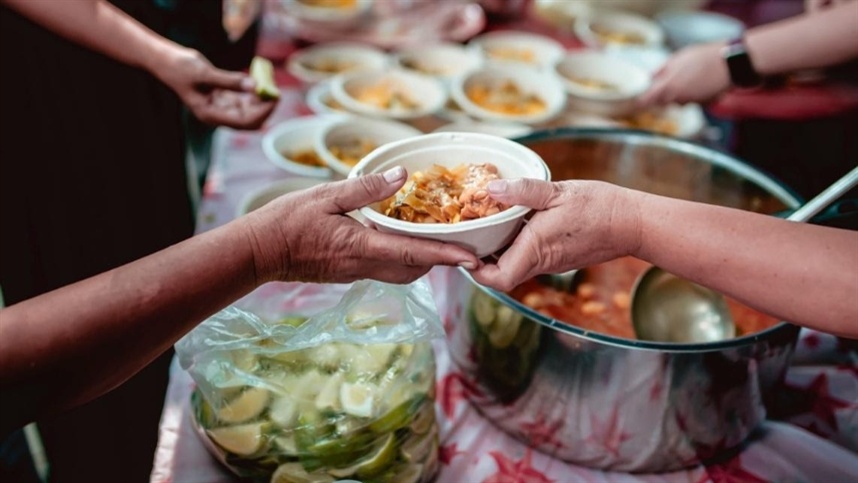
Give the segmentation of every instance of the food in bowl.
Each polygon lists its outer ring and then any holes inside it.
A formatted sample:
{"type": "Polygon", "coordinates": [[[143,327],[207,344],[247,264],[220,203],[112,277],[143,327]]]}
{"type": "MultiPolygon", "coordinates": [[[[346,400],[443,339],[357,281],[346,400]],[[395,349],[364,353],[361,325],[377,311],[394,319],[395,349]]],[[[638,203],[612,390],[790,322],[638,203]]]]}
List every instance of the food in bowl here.
{"type": "Polygon", "coordinates": [[[486,186],[492,180],[500,179],[497,167],[489,163],[481,164],[462,164],[450,169],[436,164],[426,171],[416,171],[394,196],[381,203],[380,210],[387,216],[405,221],[420,223],[455,223],[489,216],[505,210],[508,206],[496,201],[489,196],[486,186]]]}
{"type": "MultiPolygon", "coordinates": [[[[636,339],[630,313],[631,292],[637,278],[650,264],[631,257],[626,257],[586,268],[584,272],[584,279],[578,284],[574,293],[561,291],[542,284],[535,279],[527,281],[514,289],[510,295],[519,302],[545,315],[570,324],[585,330],[628,339],[636,339]]],[[[761,331],[780,323],[777,319],[750,308],[728,297],[727,302],[737,330],[736,337],[761,331]]]]}
{"type": "Polygon", "coordinates": [[[487,110],[508,115],[531,115],[545,112],[546,104],[538,95],[524,92],[516,83],[510,80],[504,80],[503,82],[493,85],[486,83],[476,83],[466,88],[466,94],[473,103],[487,110]]]}
{"type": "Polygon", "coordinates": [[[357,6],[357,0],[296,0],[300,3],[306,5],[315,7],[330,8],[353,8],[357,6]]]}
{"type": "Polygon", "coordinates": [[[323,167],[326,166],[324,162],[315,150],[310,149],[291,152],[286,150],[282,151],[282,155],[286,158],[301,164],[309,166],[323,167]]]}
{"type": "Polygon", "coordinates": [[[360,102],[384,110],[403,111],[419,109],[419,104],[411,98],[411,95],[404,89],[392,82],[380,82],[380,83],[364,87],[356,90],[354,98],[360,102]]]}
{"type": "Polygon", "coordinates": [[[614,29],[594,22],[590,27],[592,31],[602,43],[609,44],[632,45],[645,45],[647,41],[646,37],[640,33],[635,31],[614,29]]]}
{"type": "Polygon", "coordinates": [[[486,54],[489,58],[496,60],[513,61],[527,63],[531,64],[536,63],[537,59],[535,54],[532,50],[524,48],[502,47],[488,47],[484,49],[486,54]]]}
{"type": "Polygon", "coordinates": [[[306,83],[316,83],[330,78],[338,74],[363,70],[382,69],[388,62],[388,57],[384,52],[374,47],[358,43],[342,42],[334,42],[318,44],[298,51],[291,55],[287,63],[287,69],[293,76],[306,83]]]}
{"type": "Polygon", "coordinates": [[[474,38],[468,44],[471,49],[480,54],[490,64],[516,64],[520,66],[525,66],[541,68],[550,68],[561,58],[565,50],[562,44],[547,36],[518,31],[493,31],[474,38]]]}
{"type": "Polygon", "coordinates": [[[445,76],[451,74],[454,69],[448,66],[430,66],[427,62],[422,62],[418,59],[410,58],[400,59],[400,64],[405,68],[429,75],[438,76],[445,76]]]}
{"type": "Polygon", "coordinates": [[[602,92],[619,92],[620,88],[614,83],[591,77],[580,77],[572,75],[566,75],[565,77],[572,82],[585,88],[602,92]]]}
{"type": "Polygon", "coordinates": [[[371,140],[359,138],[353,138],[341,142],[337,144],[329,146],[330,152],[346,165],[351,166],[355,165],[365,156],[378,146],[371,140]]]}
{"type": "Polygon", "coordinates": [[[350,112],[371,117],[407,120],[417,119],[432,114],[441,108],[447,97],[447,93],[441,81],[433,77],[404,69],[363,71],[340,74],[332,79],[331,90],[333,97],[350,112]]]}
{"type": "Polygon", "coordinates": [[[337,74],[352,69],[356,66],[356,62],[334,58],[320,58],[318,59],[307,59],[302,62],[302,64],[306,69],[329,74],[337,74]]]}

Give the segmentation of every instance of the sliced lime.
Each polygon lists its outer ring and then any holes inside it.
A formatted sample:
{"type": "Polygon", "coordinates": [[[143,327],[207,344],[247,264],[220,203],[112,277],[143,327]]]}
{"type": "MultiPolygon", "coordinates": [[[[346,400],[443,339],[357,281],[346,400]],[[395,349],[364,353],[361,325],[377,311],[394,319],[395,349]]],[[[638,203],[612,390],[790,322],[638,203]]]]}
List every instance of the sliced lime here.
{"type": "Polygon", "coordinates": [[[419,463],[425,461],[434,446],[437,446],[437,426],[433,425],[432,429],[429,433],[421,435],[417,434],[413,434],[402,443],[400,450],[405,460],[411,463],[419,463]]]}
{"type": "Polygon", "coordinates": [[[309,474],[300,463],[285,463],[277,468],[273,474],[270,481],[272,483],[331,483],[335,480],[331,476],[324,474],[309,474]]]}
{"type": "Polygon", "coordinates": [[[436,416],[434,406],[429,399],[427,403],[423,405],[414,418],[410,426],[411,431],[417,434],[425,434],[432,428],[436,420],[436,416]]]}
{"type": "Polygon", "coordinates": [[[418,483],[421,479],[423,471],[423,465],[419,464],[407,464],[409,465],[404,465],[400,468],[397,468],[397,470],[389,481],[397,483],[418,483]]]}
{"type": "Polygon", "coordinates": [[[406,426],[411,422],[420,406],[427,397],[423,394],[417,394],[410,399],[402,403],[395,407],[386,414],[369,424],[368,428],[377,434],[385,434],[406,426]]]}
{"type": "Polygon", "coordinates": [[[257,56],[252,59],[250,67],[250,74],[256,83],[256,94],[262,99],[267,100],[279,98],[280,93],[274,81],[273,66],[269,60],[262,57],[257,56]]]}
{"type": "Polygon", "coordinates": [[[377,386],[367,383],[351,383],[345,382],[340,387],[340,401],[345,412],[354,416],[367,418],[373,415],[374,400],[378,391],[377,386]]]}
{"type": "Polygon", "coordinates": [[[357,471],[357,475],[361,478],[370,478],[383,472],[396,459],[397,453],[397,448],[394,435],[391,433],[385,437],[383,442],[378,447],[376,451],[358,464],[357,471]]]}
{"type": "Polygon", "coordinates": [[[266,407],[270,398],[270,392],[262,388],[253,387],[246,390],[218,411],[217,418],[221,421],[227,423],[239,423],[247,421],[259,416],[266,407]]]}
{"type": "Polygon", "coordinates": [[[495,308],[491,297],[480,291],[476,291],[473,295],[473,307],[474,317],[476,321],[483,329],[487,329],[491,325],[495,318],[495,308]]]}
{"type": "Polygon", "coordinates": [[[503,349],[511,345],[515,339],[522,321],[522,315],[517,313],[511,308],[507,306],[499,306],[497,312],[497,316],[496,320],[488,332],[489,339],[493,346],[503,349]]]}
{"type": "Polygon", "coordinates": [[[290,428],[296,419],[298,407],[297,403],[289,397],[282,397],[274,400],[269,409],[269,416],[272,421],[283,428],[290,428]]]}
{"type": "Polygon", "coordinates": [[[340,387],[343,381],[343,377],[342,373],[335,373],[326,380],[315,400],[315,407],[319,410],[332,409],[337,411],[340,407],[339,397],[340,387]]]}
{"type": "Polygon", "coordinates": [[[224,427],[207,430],[207,433],[214,442],[224,449],[238,455],[246,456],[251,455],[260,450],[264,443],[263,430],[266,423],[251,423],[242,425],[224,427]]]}

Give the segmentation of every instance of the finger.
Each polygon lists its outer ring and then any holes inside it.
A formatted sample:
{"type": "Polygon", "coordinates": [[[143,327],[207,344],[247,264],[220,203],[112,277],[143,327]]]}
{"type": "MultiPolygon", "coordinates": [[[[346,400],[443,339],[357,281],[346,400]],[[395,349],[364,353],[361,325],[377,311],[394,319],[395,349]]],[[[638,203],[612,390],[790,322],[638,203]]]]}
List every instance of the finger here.
{"type": "Polygon", "coordinates": [[[203,73],[201,77],[200,82],[214,88],[226,89],[235,91],[254,92],[256,85],[255,81],[245,73],[222,70],[210,65],[203,73]]]}
{"type": "Polygon", "coordinates": [[[365,257],[398,264],[406,267],[443,265],[450,266],[460,266],[470,269],[476,269],[481,264],[474,254],[458,246],[433,240],[420,239],[385,233],[373,230],[364,230],[366,252],[365,257]]]}
{"type": "Polygon", "coordinates": [[[666,90],[667,82],[664,78],[658,78],[653,81],[651,86],[638,100],[637,104],[641,107],[647,107],[659,104],[666,90]]]}
{"type": "Polygon", "coordinates": [[[407,174],[403,167],[394,167],[382,173],[369,174],[331,184],[325,191],[330,197],[330,213],[347,213],[354,210],[385,199],[395,194],[405,182],[407,174]]]}
{"type": "Polygon", "coordinates": [[[511,205],[521,205],[539,210],[542,210],[552,206],[557,193],[556,186],[550,182],[532,179],[523,178],[519,179],[495,180],[487,184],[487,189],[493,199],[511,205]]]}
{"type": "Polygon", "coordinates": [[[243,117],[241,120],[241,129],[247,129],[254,130],[260,128],[270,116],[276,107],[278,100],[264,101],[255,101],[243,103],[243,117]]]}
{"type": "Polygon", "coordinates": [[[509,248],[498,260],[494,265],[488,264],[470,272],[477,282],[505,292],[509,291],[530,278],[535,274],[539,272],[537,253],[532,244],[537,241],[528,230],[524,229],[509,248]]]}

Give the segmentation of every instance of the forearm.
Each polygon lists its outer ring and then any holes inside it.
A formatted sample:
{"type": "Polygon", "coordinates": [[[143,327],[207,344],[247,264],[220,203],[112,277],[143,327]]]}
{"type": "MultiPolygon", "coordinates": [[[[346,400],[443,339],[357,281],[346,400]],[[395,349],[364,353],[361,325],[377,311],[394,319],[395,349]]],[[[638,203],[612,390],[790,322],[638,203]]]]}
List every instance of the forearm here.
{"type": "Polygon", "coordinates": [[[0,311],[0,383],[6,404],[18,406],[11,416],[32,417],[79,404],[95,398],[122,383],[166,350],[197,323],[254,288],[260,280],[256,280],[253,249],[246,219],[241,219],[224,227],[188,240],[157,253],[116,269],[9,307],[0,311]]]}
{"type": "Polygon", "coordinates": [[[820,68],[844,62],[858,56],[858,2],[849,2],[812,14],[802,15],[782,21],[750,29],[746,34],[745,39],[748,50],[757,71],[764,75],[782,74],[804,69],[820,68]]]}
{"type": "Polygon", "coordinates": [[[45,28],[71,41],[129,65],[152,71],[156,68],[163,51],[181,47],[152,31],[110,3],[100,0],[0,0],[6,6],[45,28]]]}
{"type": "Polygon", "coordinates": [[[800,224],[732,209],[682,201],[634,192],[640,209],[639,246],[633,255],[659,266],[668,271],[731,296],[757,309],[791,322],[836,334],[858,337],[858,243],[858,232],[800,224]]]}

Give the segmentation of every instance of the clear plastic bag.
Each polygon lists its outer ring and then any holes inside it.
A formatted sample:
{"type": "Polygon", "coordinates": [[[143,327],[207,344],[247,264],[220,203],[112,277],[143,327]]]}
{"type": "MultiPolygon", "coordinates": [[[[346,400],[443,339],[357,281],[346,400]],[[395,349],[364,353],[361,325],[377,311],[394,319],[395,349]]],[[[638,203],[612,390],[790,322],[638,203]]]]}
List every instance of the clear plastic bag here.
{"type": "Polygon", "coordinates": [[[444,334],[428,285],[421,281],[406,286],[363,281],[349,287],[293,284],[269,284],[205,321],[175,344],[181,363],[198,385],[192,397],[196,425],[208,448],[237,475],[272,482],[326,482],[350,478],[368,482],[429,482],[437,467],[438,435],[434,409],[435,364],[430,340],[444,334]]]}

